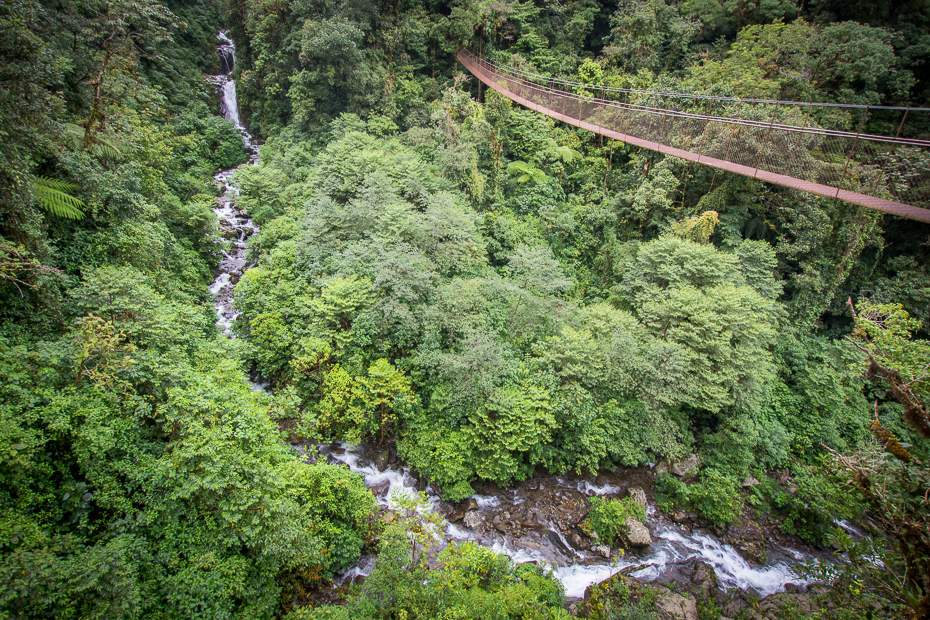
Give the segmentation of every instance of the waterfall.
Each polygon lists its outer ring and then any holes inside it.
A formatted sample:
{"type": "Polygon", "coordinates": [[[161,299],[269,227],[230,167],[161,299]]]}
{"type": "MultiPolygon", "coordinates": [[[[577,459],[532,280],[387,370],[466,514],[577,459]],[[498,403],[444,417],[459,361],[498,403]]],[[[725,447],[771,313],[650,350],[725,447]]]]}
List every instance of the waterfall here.
{"type": "Polygon", "coordinates": [[[228,36],[226,31],[221,31],[217,37],[223,43],[217,47],[223,61],[224,74],[216,76],[217,82],[221,89],[221,111],[224,117],[234,123],[237,128],[241,128],[235,83],[231,75],[235,65],[235,44],[228,36]]]}
{"type": "MultiPolygon", "coordinates": [[[[249,266],[246,255],[248,237],[258,231],[258,226],[252,222],[247,213],[237,208],[235,202],[240,191],[230,179],[236,168],[220,171],[214,177],[222,193],[214,210],[220,224],[220,234],[229,242],[227,249],[222,250],[223,257],[219,264],[215,279],[209,290],[214,296],[214,303],[217,314],[217,325],[224,334],[231,336],[231,326],[238,313],[234,308],[233,301],[235,285],[249,266]]],[[[259,149],[240,121],[235,85],[231,75],[235,64],[235,45],[224,30],[216,37],[221,41],[218,51],[223,60],[224,73],[213,77],[212,82],[216,84],[220,98],[220,107],[224,118],[232,121],[242,136],[244,145],[251,153],[248,165],[257,163],[259,149]]]]}
{"type": "Polygon", "coordinates": [[[222,112],[224,117],[234,123],[237,127],[241,126],[238,109],[235,83],[233,79],[230,79],[222,85],[222,112]]]}

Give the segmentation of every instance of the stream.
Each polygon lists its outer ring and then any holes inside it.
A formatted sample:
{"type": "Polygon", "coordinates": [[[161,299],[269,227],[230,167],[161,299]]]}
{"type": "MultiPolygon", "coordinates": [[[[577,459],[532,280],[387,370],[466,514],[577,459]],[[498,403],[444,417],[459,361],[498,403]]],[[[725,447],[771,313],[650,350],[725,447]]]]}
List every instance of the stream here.
{"type": "MultiPolygon", "coordinates": [[[[698,558],[713,566],[722,589],[738,588],[762,596],[784,590],[787,584],[806,585],[793,570],[794,563],[814,560],[812,555],[768,541],[766,565],[752,565],[731,546],[720,542],[714,535],[670,522],[650,504],[646,524],[654,541],[640,554],[604,557],[603,550],[597,551],[579,535],[577,526],[591,496],[622,497],[630,487],[651,488],[649,471],[645,469],[636,470],[633,475],[607,474],[583,477],[537,476],[505,491],[489,485],[467,501],[464,508],[444,503],[431,486],[417,480],[408,467],[375,463],[374,457],[361,446],[333,444],[318,447],[320,456],[361,474],[383,508],[390,508],[392,496],[425,491],[430,507],[446,517],[442,522],[444,544],[468,540],[484,544],[518,562],[546,563],[551,566],[569,598],[581,598],[589,585],[602,581],[628,566],[648,565],[631,575],[645,581],[658,578],[689,558],[698,558]]],[[[229,242],[210,291],[215,297],[218,328],[227,336],[237,315],[232,304],[235,285],[248,267],[246,256],[247,238],[259,230],[246,213],[235,206],[239,190],[230,181],[234,168],[214,175],[221,192],[215,210],[223,237],[229,242]]],[[[260,149],[240,122],[234,81],[235,47],[225,31],[218,34],[218,50],[223,60],[224,73],[213,78],[219,92],[223,116],[236,125],[250,154],[247,166],[257,163],[260,149]]],[[[365,557],[340,577],[339,584],[362,580],[374,568],[375,558],[365,557]]]]}
{"type": "MultiPolygon", "coordinates": [[[[210,293],[214,295],[218,326],[224,334],[231,336],[230,328],[238,313],[234,311],[232,300],[234,288],[248,266],[246,256],[247,238],[259,230],[245,212],[237,209],[235,202],[240,190],[229,182],[237,167],[219,172],[213,177],[222,192],[213,211],[218,217],[221,235],[229,244],[229,248],[223,251],[223,257],[218,267],[219,273],[209,288],[210,293]]],[[[259,147],[240,122],[235,84],[232,74],[235,64],[235,45],[224,30],[217,34],[221,44],[217,47],[223,62],[224,73],[212,77],[221,97],[220,108],[225,119],[231,120],[242,136],[245,148],[250,153],[248,162],[242,165],[253,165],[258,161],[259,147]]]]}

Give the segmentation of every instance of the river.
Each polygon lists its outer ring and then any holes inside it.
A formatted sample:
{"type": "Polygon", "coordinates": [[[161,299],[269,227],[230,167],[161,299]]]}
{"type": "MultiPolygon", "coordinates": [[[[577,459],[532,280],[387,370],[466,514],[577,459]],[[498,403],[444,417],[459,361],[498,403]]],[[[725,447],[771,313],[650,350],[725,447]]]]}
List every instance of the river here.
{"type": "MultiPolygon", "coordinates": [[[[445,544],[466,540],[477,541],[511,557],[516,562],[539,562],[551,564],[568,597],[581,598],[587,586],[600,582],[624,568],[642,564],[648,565],[632,575],[644,579],[655,579],[675,565],[691,558],[699,558],[713,566],[722,588],[740,588],[762,596],[783,590],[787,584],[805,584],[793,570],[794,563],[813,559],[809,552],[770,543],[766,565],[751,564],[729,545],[723,544],[710,532],[693,530],[668,521],[650,505],[646,524],[653,536],[652,546],[639,555],[604,558],[585,545],[570,530],[572,525],[558,522],[559,504],[579,504],[592,495],[619,496],[626,490],[623,476],[608,474],[614,478],[604,483],[603,477],[571,477],[539,476],[512,489],[475,496],[471,518],[442,521],[445,544]],[[518,513],[527,514],[528,502],[534,503],[533,521],[512,527],[518,513]],[[509,521],[499,528],[501,514],[507,514],[509,521]],[[542,495],[546,499],[542,502],[532,498],[542,495]]],[[[235,204],[239,191],[231,181],[235,168],[214,175],[222,193],[214,210],[229,244],[210,290],[215,297],[218,328],[228,335],[236,315],[233,304],[234,287],[249,266],[246,259],[247,239],[259,229],[235,204]]],[[[389,508],[392,496],[415,493],[418,486],[425,490],[431,508],[445,514],[449,509],[429,487],[421,483],[403,465],[379,468],[362,447],[339,444],[319,447],[320,455],[363,475],[367,486],[373,489],[382,507],[389,508]]],[[[235,46],[224,31],[220,33],[218,50],[223,59],[224,73],[214,78],[220,94],[222,114],[236,125],[250,154],[248,165],[256,165],[260,149],[240,121],[233,71],[235,64],[235,46]]],[[[340,577],[342,583],[368,575],[374,567],[374,558],[366,557],[340,577]]]]}

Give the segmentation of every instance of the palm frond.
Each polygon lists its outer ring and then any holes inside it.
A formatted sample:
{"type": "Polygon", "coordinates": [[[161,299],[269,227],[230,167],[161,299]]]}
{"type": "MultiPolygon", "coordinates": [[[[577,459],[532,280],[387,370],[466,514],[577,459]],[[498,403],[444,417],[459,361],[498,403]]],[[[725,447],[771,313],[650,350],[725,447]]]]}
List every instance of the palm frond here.
{"type": "Polygon", "coordinates": [[[80,189],[77,184],[71,182],[42,176],[38,176],[33,184],[33,189],[41,207],[56,216],[71,219],[82,219],[84,215],[80,208],[86,206],[84,202],[68,193],[80,189]]]}

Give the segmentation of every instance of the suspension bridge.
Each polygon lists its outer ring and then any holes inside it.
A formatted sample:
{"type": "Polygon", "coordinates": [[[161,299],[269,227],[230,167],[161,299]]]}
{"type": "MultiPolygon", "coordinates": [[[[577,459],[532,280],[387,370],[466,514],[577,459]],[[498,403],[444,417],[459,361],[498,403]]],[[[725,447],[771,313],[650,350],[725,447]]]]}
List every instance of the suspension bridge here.
{"type": "Polygon", "coordinates": [[[496,63],[462,48],[457,59],[483,83],[513,101],[552,118],[628,144],[823,197],[839,200],[930,224],[930,140],[922,139],[930,129],[930,108],[810,103],[646,91],[580,83],[546,76],[496,63]]]}

